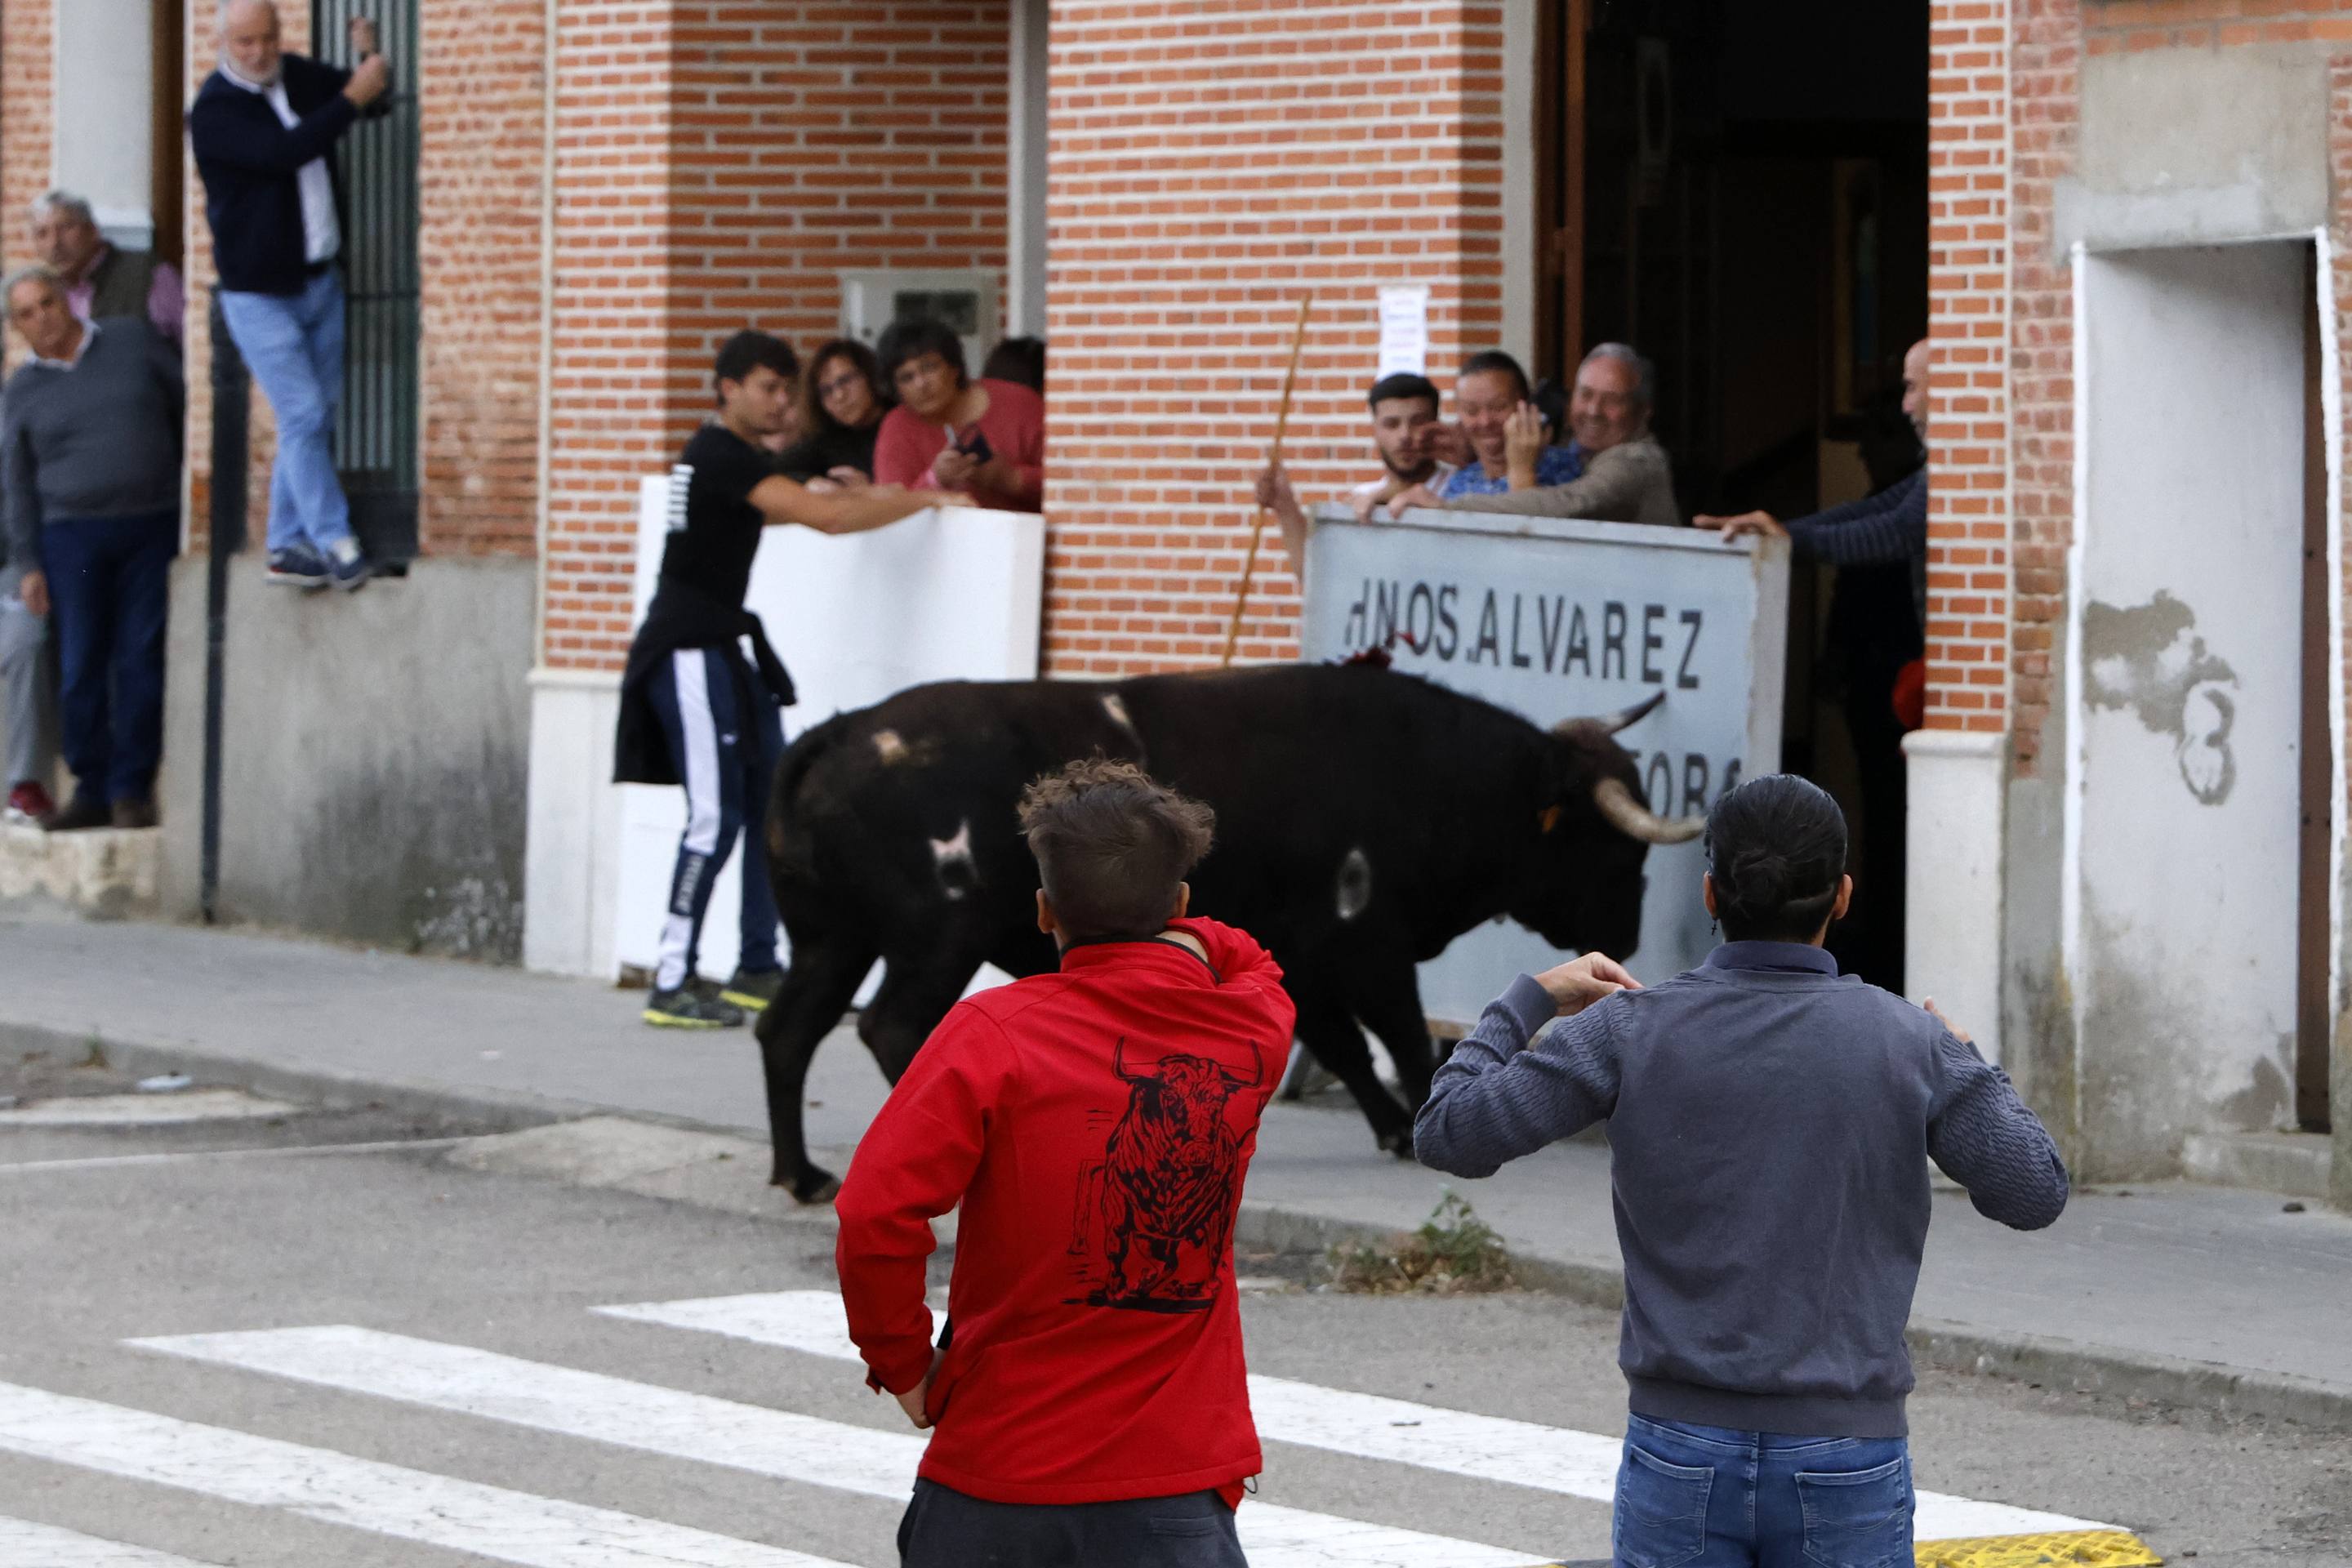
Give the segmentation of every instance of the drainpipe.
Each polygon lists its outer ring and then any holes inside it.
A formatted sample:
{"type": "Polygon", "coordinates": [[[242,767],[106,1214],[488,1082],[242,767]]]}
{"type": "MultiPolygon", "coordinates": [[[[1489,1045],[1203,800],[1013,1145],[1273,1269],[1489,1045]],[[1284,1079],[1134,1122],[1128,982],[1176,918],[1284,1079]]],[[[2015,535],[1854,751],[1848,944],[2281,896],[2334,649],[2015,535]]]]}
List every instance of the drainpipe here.
{"type": "Polygon", "coordinates": [[[234,557],[245,542],[247,500],[249,374],[226,327],[216,289],[212,295],[207,321],[211,353],[212,428],[207,558],[205,670],[200,847],[200,910],[205,923],[216,923],[219,879],[226,649],[229,574],[234,557]]]}
{"type": "Polygon", "coordinates": [[[545,630],[550,574],[548,559],[551,529],[552,358],[554,339],[558,120],[558,0],[543,0],[541,252],[540,287],[541,330],[536,484],[537,493],[537,588],[534,606],[532,663],[535,669],[546,664],[545,630]]]}

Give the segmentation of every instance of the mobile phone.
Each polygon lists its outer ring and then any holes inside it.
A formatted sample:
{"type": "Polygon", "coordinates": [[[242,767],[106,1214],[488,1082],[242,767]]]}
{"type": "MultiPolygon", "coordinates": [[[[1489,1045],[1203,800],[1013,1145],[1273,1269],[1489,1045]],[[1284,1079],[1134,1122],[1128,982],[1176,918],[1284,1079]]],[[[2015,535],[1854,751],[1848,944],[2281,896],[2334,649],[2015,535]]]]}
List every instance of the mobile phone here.
{"type": "Polygon", "coordinates": [[[975,427],[956,446],[957,449],[971,457],[977,462],[984,464],[992,458],[992,448],[983,431],[975,427]]]}

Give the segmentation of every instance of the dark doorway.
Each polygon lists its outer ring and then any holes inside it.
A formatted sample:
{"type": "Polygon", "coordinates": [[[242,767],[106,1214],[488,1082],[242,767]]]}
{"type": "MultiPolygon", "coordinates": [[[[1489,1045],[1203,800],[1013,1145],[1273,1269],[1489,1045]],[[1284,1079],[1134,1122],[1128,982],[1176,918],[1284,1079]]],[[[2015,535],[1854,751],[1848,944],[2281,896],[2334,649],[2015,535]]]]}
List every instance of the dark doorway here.
{"type": "MultiPolygon", "coordinates": [[[[1927,21],[1925,5],[1822,6],[1795,0],[1555,0],[1539,13],[1538,372],[1564,379],[1594,342],[1630,342],[1658,365],[1655,430],[1672,456],[1683,514],[1766,510],[1786,518],[1869,494],[1906,476],[1925,457],[1899,411],[1902,354],[1927,329],[1927,21]]],[[[1783,766],[1814,778],[1839,797],[1855,828],[1856,910],[1843,931],[1841,959],[1881,984],[1902,984],[1903,762],[1885,689],[1920,638],[1907,568],[1801,568],[1792,580],[1783,766]]]]}
{"type": "Polygon", "coordinates": [[[419,139],[417,0],[312,0],[312,35],[318,57],[348,68],[355,62],[348,33],[352,16],[373,16],[394,75],[383,111],[364,116],[338,146],[345,205],[342,218],[347,309],[344,387],[335,431],[337,465],[351,503],[353,528],[371,560],[396,572],[417,554],[420,288],[417,245],[419,139]]]}

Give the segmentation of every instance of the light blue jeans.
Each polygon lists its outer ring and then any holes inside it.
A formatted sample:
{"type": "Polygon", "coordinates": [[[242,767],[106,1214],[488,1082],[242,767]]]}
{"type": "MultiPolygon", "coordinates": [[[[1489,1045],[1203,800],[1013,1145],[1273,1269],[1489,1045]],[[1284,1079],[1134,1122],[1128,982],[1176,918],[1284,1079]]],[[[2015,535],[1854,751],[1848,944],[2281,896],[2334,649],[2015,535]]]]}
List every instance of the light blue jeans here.
{"type": "Polygon", "coordinates": [[[1912,1568],[1914,1496],[1906,1441],[1792,1436],[1666,1422],[1631,1415],[1616,1493],[1612,1534],[1614,1568],[1912,1568]]]}
{"type": "Polygon", "coordinates": [[[277,455],[273,468],[267,546],[273,552],[306,543],[323,557],[351,532],[349,508],[335,466],[332,437],[343,379],[345,347],[345,296],[340,274],[331,267],[310,279],[300,295],[284,296],[222,290],[219,297],[230,333],[270,405],[277,426],[277,455]]]}

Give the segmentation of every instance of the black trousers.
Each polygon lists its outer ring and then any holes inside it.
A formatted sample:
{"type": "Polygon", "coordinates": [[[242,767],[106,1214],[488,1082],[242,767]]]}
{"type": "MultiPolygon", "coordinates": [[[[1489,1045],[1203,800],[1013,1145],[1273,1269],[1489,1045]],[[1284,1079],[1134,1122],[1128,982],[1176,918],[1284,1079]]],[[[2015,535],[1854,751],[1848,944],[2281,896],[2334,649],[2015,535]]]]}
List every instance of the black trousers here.
{"type": "Polygon", "coordinates": [[[1234,1515],[1213,1490],[1153,1499],[1067,1505],[1009,1504],[983,1501],[927,1479],[919,1479],[897,1536],[904,1568],[1247,1568],[1235,1529],[1234,1515]]]}

